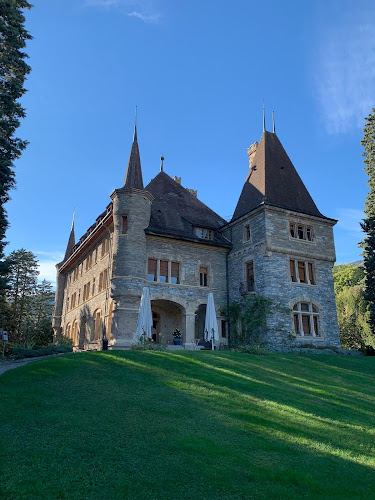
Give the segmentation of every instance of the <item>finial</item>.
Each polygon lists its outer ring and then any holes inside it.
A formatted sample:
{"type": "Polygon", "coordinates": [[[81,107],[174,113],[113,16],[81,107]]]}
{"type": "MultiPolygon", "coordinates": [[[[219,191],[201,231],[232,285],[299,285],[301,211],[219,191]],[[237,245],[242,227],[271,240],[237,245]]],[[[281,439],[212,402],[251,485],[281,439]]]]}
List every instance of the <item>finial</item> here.
{"type": "Polygon", "coordinates": [[[263,103],[263,132],[267,131],[266,130],[265,114],[264,101],[263,103]]]}
{"type": "Polygon", "coordinates": [[[75,210],[74,208],[72,222],[71,230],[75,229],[74,228],[74,224],[75,214],[75,210]]]}
{"type": "Polygon", "coordinates": [[[272,112],[273,122],[273,132],[275,135],[276,131],[275,126],[275,122],[274,111],[272,112]]]}
{"type": "Polygon", "coordinates": [[[161,162],[160,169],[161,172],[163,172],[163,165],[164,159],[165,159],[163,155],[160,157],[161,162]]]}
{"type": "Polygon", "coordinates": [[[137,105],[135,108],[135,122],[134,131],[133,142],[137,142],[137,105]]]}

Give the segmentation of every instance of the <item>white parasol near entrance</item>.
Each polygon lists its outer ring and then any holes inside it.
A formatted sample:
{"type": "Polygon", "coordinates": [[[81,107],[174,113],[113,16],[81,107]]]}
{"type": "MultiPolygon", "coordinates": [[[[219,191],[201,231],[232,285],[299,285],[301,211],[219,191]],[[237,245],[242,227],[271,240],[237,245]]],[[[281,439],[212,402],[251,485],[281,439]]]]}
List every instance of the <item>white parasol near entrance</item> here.
{"type": "Polygon", "coordinates": [[[212,350],[214,350],[214,340],[219,340],[218,329],[213,294],[209,292],[207,303],[205,323],[205,328],[204,330],[205,334],[205,338],[207,341],[211,341],[212,345],[212,350]]]}
{"type": "Polygon", "coordinates": [[[139,312],[137,325],[137,329],[136,334],[139,339],[143,335],[149,337],[147,338],[152,338],[151,328],[153,323],[152,316],[150,298],[149,288],[144,286],[141,299],[139,312]]]}

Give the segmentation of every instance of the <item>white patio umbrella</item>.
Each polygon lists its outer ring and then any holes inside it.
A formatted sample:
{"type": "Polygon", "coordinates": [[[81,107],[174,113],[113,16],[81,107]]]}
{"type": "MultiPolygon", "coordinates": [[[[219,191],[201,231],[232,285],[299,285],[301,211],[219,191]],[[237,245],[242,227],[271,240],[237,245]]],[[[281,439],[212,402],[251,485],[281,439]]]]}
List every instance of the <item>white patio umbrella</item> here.
{"type": "Polygon", "coordinates": [[[212,344],[212,350],[214,350],[214,340],[219,340],[218,329],[213,294],[209,292],[207,303],[205,323],[205,328],[204,330],[205,334],[205,338],[207,341],[211,340],[212,344]]]}
{"type": "Polygon", "coordinates": [[[152,316],[150,298],[149,288],[144,286],[143,290],[140,305],[139,313],[138,318],[136,335],[139,339],[142,335],[146,335],[148,338],[152,338],[151,328],[153,323],[152,316]]]}

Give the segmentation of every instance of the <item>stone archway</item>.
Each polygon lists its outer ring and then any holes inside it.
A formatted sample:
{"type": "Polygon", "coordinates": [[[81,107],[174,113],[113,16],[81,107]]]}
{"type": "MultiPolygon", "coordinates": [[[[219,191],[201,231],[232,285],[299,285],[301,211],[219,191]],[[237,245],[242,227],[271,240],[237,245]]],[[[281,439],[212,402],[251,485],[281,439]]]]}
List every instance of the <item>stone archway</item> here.
{"type": "Polygon", "coordinates": [[[153,331],[154,341],[165,344],[173,344],[173,332],[177,329],[182,332],[182,337],[184,340],[185,334],[185,328],[183,318],[184,318],[185,310],[183,306],[172,301],[161,299],[151,300],[151,307],[153,315],[154,325],[153,331]]]}

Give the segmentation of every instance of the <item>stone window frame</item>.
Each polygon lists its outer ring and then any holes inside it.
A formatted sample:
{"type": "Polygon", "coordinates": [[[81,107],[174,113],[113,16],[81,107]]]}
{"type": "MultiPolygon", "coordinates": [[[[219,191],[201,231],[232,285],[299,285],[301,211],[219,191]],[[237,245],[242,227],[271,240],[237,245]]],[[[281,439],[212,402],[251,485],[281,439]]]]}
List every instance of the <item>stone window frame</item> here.
{"type": "Polygon", "coordinates": [[[108,269],[106,268],[101,271],[99,275],[98,293],[100,293],[104,291],[108,288],[108,269]]]}
{"type": "Polygon", "coordinates": [[[103,316],[102,311],[100,308],[96,308],[92,316],[93,323],[91,339],[89,339],[93,342],[97,342],[100,341],[102,337],[103,327],[103,316]]]}
{"type": "Polygon", "coordinates": [[[243,225],[243,244],[250,243],[252,242],[252,233],[251,226],[250,222],[248,222],[243,225]]]}
{"type": "Polygon", "coordinates": [[[83,290],[83,302],[85,302],[90,298],[91,282],[89,281],[84,285],[83,290]]]}
{"type": "Polygon", "coordinates": [[[242,276],[243,280],[241,284],[242,289],[241,293],[245,295],[249,294],[250,295],[254,295],[256,292],[256,271],[255,260],[253,256],[246,256],[246,260],[243,261],[243,267],[242,276]],[[248,265],[251,261],[253,264],[253,271],[254,281],[253,290],[248,292],[247,287],[247,273],[248,265]]]}
{"type": "Polygon", "coordinates": [[[128,214],[122,214],[121,217],[121,228],[120,235],[123,236],[127,235],[129,230],[129,218],[128,214]]]}
{"type": "Polygon", "coordinates": [[[173,259],[162,256],[147,255],[146,268],[146,280],[151,283],[159,283],[163,285],[180,285],[182,282],[182,265],[181,261],[177,259],[173,259]],[[167,274],[167,281],[163,282],[160,281],[160,261],[167,262],[168,267],[167,274]],[[149,266],[149,260],[156,260],[156,269],[155,280],[149,280],[149,272],[148,274],[149,266]],[[172,277],[172,263],[178,264],[179,268],[179,274],[177,283],[171,283],[172,277]]]}
{"type": "Polygon", "coordinates": [[[71,337],[72,333],[72,324],[70,321],[65,327],[65,336],[69,338],[73,338],[71,337]]]}
{"type": "MultiPolygon", "coordinates": [[[[208,265],[199,265],[199,273],[198,271],[199,279],[199,286],[203,288],[208,288],[209,286],[209,269],[208,265]],[[201,280],[201,276],[202,274],[206,276],[206,284],[203,283],[202,285],[201,280]],[[206,273],[202,273],[201,270],[204,269],[206,270],[206,273]]],[[[203,281],[204,283],[204,280],[203,281]]]]}
{"type": "Polygon", "coordinates": [[[292,325],[291,330],[292,334],[295,335],[296,339],[302,340],[301,339],[305,340],[314,339],[314,341],[325,341],[325,332],[323,327],[324,323],[324,310],[321,304],[316,300],[312,298],[305,295],[301,295],[294,298],[288,303],[288,307],[290,311],[291,325],[292,325]],[[319,336],[309,335],[302,335],[295,332],[294,323],[294,314],[297,312],[292,309],[295,305],[302,302],[302,303],[307,303],[313,305],[317,308],[318,312],[318,328],[319,336]]]}
{"type": "Polygon", "coordinates": [[[73,345],[77,345],[78,343],[79,334],[78,319],[75,319],[72,324],[72,335],[73,345]]]}
{"type": "Polygon", "coordinates": [[[296,242],[294,241],[302,242],[310,244],[315,242],[315,227],[313,223],[307,223],[306,221],[296,218],[288,218],[287,232],[291,241],[296,242]],[[291,225],[294,224],[295,228],[295,234],[298,234],[298,226],[303,226],[303,232],[306,237],[304,238],[300,238],[297,236],[292,236],[291,231],[291,225]],[[311,235],[311,239],[307,239],[308,229],[311,235]]]}
{"type": "Polygon", "coordinates": [[[317,276],[318,276],[316,262],[312,259],[307,259],[293,256],[289,254],[287,262],[287,274],[289,278],[290,283],[294,286],[302,286],[315,287],[318,285],[318,281],[317,276]],[[307,282],[300,281],[299,276],[298,268],[298,264],[304,262],[305,270],[305,275],[307,279],[307,282]],[[291,262],[294,261],[294,270],[296,281],[293,281],[291,273],[291,262]],[[314,281],[312,283],[310,279],[310,274],[309,263],[312,267],[312,272],[314,281]]]}

